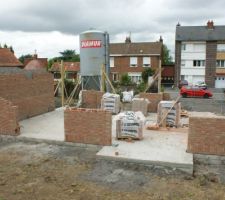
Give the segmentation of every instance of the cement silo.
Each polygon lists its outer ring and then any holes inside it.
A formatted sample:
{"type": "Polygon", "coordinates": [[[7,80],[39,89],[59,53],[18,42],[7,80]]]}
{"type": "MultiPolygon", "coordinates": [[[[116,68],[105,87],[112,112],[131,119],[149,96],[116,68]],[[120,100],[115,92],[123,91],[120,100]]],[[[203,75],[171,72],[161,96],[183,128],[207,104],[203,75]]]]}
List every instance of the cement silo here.
{"type": "Polygon", "coordinates": [[[105,71],[109,76],[109,36],[107,32],[104,32],[96,30],[90,30],[84,32],[80,34],[80,71],[82,82],[82,89],[86,89],[88,90],[92,89],[96,90],[100,90],[101,86],[101,69],[103,65],[105,69],[105,71]]]}

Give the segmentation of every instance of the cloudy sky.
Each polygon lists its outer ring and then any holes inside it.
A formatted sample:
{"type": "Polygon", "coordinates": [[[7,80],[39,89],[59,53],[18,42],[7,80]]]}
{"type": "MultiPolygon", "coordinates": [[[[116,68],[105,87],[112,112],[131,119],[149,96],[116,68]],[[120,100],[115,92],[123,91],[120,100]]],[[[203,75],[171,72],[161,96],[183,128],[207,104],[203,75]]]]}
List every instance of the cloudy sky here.
{"type": "Polygon", "coordinates": [[[40,57],[50,57],[58,56],[58,52],[68,49],[74,49],[79,53],[79,33],[87,30],[93,28],[109,32],[111,42],[123,42],[126,36],[131,32],[131,37],[133,42],[146,41],[157,41],[162,34],[165,43],[173,54],[174,50],[175,27],[178,22],[182,25],[205,25],[209,19],[213,19],[216,25],[225,25],[225,16],[224,12],[225,0],[184,0],[186,1],[177,0],[85,0],[1,0],[0,13],[1,13],[0,24],[0,43],[5,44],[12,45],[17,56],[24,54],[33,54],[36,49],[40,57]]]}

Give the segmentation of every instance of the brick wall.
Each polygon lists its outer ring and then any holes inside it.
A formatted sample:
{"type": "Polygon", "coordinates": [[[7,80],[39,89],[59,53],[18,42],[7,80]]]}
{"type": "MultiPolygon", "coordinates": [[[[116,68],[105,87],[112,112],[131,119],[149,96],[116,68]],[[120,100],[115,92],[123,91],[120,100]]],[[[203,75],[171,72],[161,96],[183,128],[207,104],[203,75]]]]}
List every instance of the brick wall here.
{"type": "Polygon", "coordinates": [[[20,73],[12,73],[4,74],[0,73],[0,97],[4,98],[10,101],[15,105],[18,106],[18,119],[20,120],[54,110],[55,107],[54,102],[54,83],[52,74],[48,73],[26,72],[22,69],[20,73]]]}
{"type": "Polygon", "coordinates": [[[216,66],[216,61],[217,47],[217,43],[215,42],[211,42],[207,41],[206,46],[206,59],[205,76],[205,80],[206,84],[210,87],[214,87],[215,85],[216,66]]]}
{"type": "Polygon", "coordinates": [[[82,108],[92,108],[96,109],[97,108],[101,108],[101,100],[104,93],[100,91],[90,90],[83,90],[82,93],[82,108]]]}
{"type": "Polygon", "coordinates": [[[20,131],[19,133],[17,118],[18,111],[18,107],[13,105],[12,102],[9,101],[2,98],[0,98],[0,135],[10,135],[14,136],[15,135],[19,135],[20,131]]]}
{"type": "Polygon", "coordinates": [[[64,122],[65,136],[65,140],[68,142],[72,142],[89,144],[102,145],[111,145],[112,135],[111,137],[112,121],[112,116],[111,112],[106,111],[98,109],[86,109],[82,108],[78,109],[74,108],[73,109],[69,108],[67,108],[64,113],[64,122]]]}
{"type": "Polygon", "coordinates": [[[163,93],[140,93],[140,98],[145,98],[149,100],[150,102],[149,106],[148,107],[148,112],[157,112],[158,104],[162,99],[163,101],[163,93]]]}
{"type": "MultiPolygon", "coordinates": [[[[114,57],[114,63],[115,67],[111,67],[110,70],[111,73],[118,73],[119,75],[118,79],[120,80],[122,74],[128,73],[131,72],[143,72],[145,68],[144,66],[143,68],[143,58],[142,56],[138,56],[137,59],[137,67],[130,67],[130,57],[128,56],[120,56],[118,57],[114,57]]],[[[158,68],[159,64],[159,56],[151,56],[151,68],[156,70],[158,68]]]]}
{"type": "Polygon", "coordinates": [[[211,115],[204,113],[197,116],[194,115],[189,117],[189,124],[188,145],[188,152],[194,153],[196,154],[221,155],[225,156],[225,117],[221,116],[218,116],[210,114],[211,115]]]}

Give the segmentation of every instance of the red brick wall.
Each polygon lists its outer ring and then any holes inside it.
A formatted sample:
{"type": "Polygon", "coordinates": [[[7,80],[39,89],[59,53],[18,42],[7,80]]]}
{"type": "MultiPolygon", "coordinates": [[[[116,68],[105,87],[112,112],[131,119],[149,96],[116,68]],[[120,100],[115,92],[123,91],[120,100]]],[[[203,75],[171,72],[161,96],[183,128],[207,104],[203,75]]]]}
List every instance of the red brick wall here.
{"type": "Polygon", "coordinates": [[[90,90],[83,90],[82,93],[82,108],[101,108],[101,100],[104,93],[100,91],[90,90]]]}
{"type": "Polygon", "coordinates": [[[24,74],[14,73],[16,74],[0,74],[0,97],[4,98],[12,102],[14,105],[18,106],[18,119],[20,120],[54,110],[55,107],[54,102],[54,85],[53,78],[52,74],[48,73],[33,73],[32,76],[28,77],[24,74]]]}
{"type": "Polygon", "coordinates": [[[9,101],[2,98],[0,98],[0,135],[19,135],[20,131],[19,133],[17,118],[18,111],[18,107],[13,105],[12,102],[9,101]]]}
{"type": "MultiPolygon", "coordinates": [[[[115,67],[111,67],[110,70],[111,73],[119,73],[119,80],[121,76],[121,75],[130,72],[143,72],[145,68],[144,66],[143,68],[143,57],[141,56],[137,57],[138,59],[137,67],[130,67],[130,57],[126,56],[121,56],[117,57],[114,57],[114,63],[115,67]]],[[[151,67],[156,70],[158,68],[159,64],[159,57],[155,56],[151,56],[151,67]]]]}
{"type": "Polygon", "coordinates": [[[150,104],[148,106],[148,112],[157,112],[158,104],[159,102],[163,100],[163,93],[140,93],[140,98],[145,98],[149,100],[150,102],[150,104]]]}
{"type": "Polygon", "coordinates": [[[189,124],[188,145],[188,152],[200,154],[206,154],[221,155],[225,156],[225,117],[213,116],[215,117],[202,117],[197,116],[197,117],[194,116],[189,118],[189,124]]]}
{"type": "Polygon", "coordinates": [[[73,142],[89,144],[102,145],[111,145],[112,135],[111,137],[112,116],[111,112],[106,111],[97,109],[86,109],[82,108],[78,109],[74,108],[73,109],[69,108],[67,108],[64,113],[64,122],[65,136],[65,140],[68,142],[73,142]]]}

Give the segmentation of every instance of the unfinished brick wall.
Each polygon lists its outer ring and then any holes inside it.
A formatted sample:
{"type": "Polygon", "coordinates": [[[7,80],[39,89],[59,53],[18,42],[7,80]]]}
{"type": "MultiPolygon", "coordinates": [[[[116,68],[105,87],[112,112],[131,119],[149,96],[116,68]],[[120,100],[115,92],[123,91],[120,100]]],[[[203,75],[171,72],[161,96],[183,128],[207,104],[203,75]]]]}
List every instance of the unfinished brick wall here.
{"type": "Polygon", "coordinates": [[[188,152],[199,154],[218,155],[225,155],[225,117],[212,115],[213,114],[209,115],[205,113],[204,114],[197,116],[191,116],[189,119],[189,124],[188,145],[188,152]]]}
{"type": "Polygon", "coordinates": [[[150,102],[148,106],[148,112],[157,112],[158,104],[162,99],[163,101],[163,94],[161,93],[140,93],[140,98],[145,98],[149,100],[150,102]]]}
{"type": "Polygon", "coordinates": [[[19,135],[20,132],[19,131],[17,119],[18,109],[18,107],[13,105],[12,102],[9,101],[2,98],[0,98],[0,135],[13,135],[11,136],[19,135]]]}
{"type": "Polygon", "coordinates": [[[89,144],[102,145],[111,145],[112,135],[111,137],[112,116],[111,112],[106,111],[97,109],[92,109],[76,108],[70,109],[72,108],[67,108],[64,113],[64,122],[65,136],[65,140],[68,142],[72,142],[89,144]]]}
{"type": "Polygon", "coordinates": [[[82,108],[91,108],[95,109],[97,108],[101,108],[101,100],[104,93],[100,91],[90,90],[83,90],[82,93],[82,108]]]}
{"type": "Polygon", "coordinates": [[[53,78],[52,74],[46,72],[44,73],[31,72],[27,72],[21,71],[24,73],[16,73],[0,74],[0,97],[1,97],[10,101],[15,105],[18,106],[18,120],[20,120],[54,110],[55,107],[54,102],[54,87],[53,78]]]}

